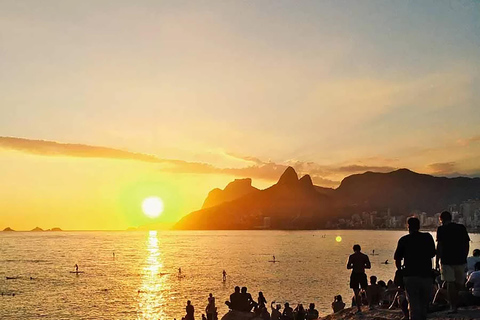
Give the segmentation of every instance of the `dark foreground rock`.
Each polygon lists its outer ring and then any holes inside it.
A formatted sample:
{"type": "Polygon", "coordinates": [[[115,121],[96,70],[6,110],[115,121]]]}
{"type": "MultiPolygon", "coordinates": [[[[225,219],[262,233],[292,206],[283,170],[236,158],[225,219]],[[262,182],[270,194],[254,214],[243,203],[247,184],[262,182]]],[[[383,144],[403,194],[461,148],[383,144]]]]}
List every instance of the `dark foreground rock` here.
{"type": "Polygon", "coordinates": [[[262,320],[262,318],[256,316],[254,313],[250,312],[232,311],[230,311],[224,315],[221,319],[222,320],[262,320]]]}
{"type": "MultiPolygon", "coordinates": [[[[368,310],[368,308],[362,310],[362,315],[356,315],[356,308],[349,308],[322,318],[322,320],[348,320],[352,319],[371,320],[400,320],[404,317],[400,310],[390,310],[382,309],[368,310]]],[[[447,314],[449,311],[441,311],[428,314],[428,319],[445,320],[443,319],[464,320],[480,319],[480,307],[467,307],[465,308],[460,308],[458,313],[453,315],[447,314]]]]}

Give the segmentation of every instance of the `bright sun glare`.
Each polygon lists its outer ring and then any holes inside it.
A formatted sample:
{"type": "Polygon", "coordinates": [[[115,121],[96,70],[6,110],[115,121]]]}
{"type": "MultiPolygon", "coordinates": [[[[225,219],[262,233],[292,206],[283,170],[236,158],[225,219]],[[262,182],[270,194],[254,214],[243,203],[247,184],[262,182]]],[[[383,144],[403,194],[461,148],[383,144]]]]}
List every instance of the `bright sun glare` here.
{"type": "Polygon", "coordinates": [[[145,215],[151,218],[155,218],[159,216],[163,211],[164,210],[164,206],[163,202],[159,197],[153,196],[147,198],[143,200],[142,205],[142,209],[145,215]]]}

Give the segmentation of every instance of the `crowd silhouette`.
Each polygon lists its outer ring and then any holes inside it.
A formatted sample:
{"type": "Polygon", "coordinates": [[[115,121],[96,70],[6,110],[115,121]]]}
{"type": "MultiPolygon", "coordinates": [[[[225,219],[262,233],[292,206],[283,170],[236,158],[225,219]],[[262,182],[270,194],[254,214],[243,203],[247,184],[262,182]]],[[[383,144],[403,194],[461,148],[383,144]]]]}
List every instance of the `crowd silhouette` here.
{"type": "MultiPolygon", "coordinates": [[[[383,281],[373,275],[368,279],[365,271],[372,268],[368,255],[362,253],[360,245],[355,244],[347,262],[347,269],[351,270],[350,287],[353,291],[352,307],[356,307],[356,313],[362,313],[367,307],[371,310],[378,308],[393,309],[398,308],[404,313],[404,320],[426,320],[428,312],[449,309],[448,313],[458,313],[458,307],[472,305],[480,305],[480,249],[475,249],[472,256],[468,257],[470,240],[466,228],[461,224],[453,222],[451,212],[445,211],[440,214],[440,225],[437,230],[436,245],[431,233],[420,231],[420,220],[413,216],[407,220],[408,234],[399,239],[394,255],[396,270],[393,280],[383,281]],[[431,261],[435,257],[435,267],[431,261]]],[[[253,313],[264,320],[315,320],[320,316],[313,302],[306,310],[300,302],[293,309],[287,301],[283,306],[272,301],[268,311],[266,299],[263,292],[259,292],[256,301],[245,287],[236,286],[229,299],[225,303],[231,311],[253,313]]],[[[218,316],[214,297],[210,293],[205,311],[208,316],[202,315],[202,320],[217,320],[218,316]]],[[[346,306],[341,295],[336,295],[331,305],[333,313],[342,312],[346,306]]],[[[184,320],[194,320],[194,308],[188,300],[184,320]]],[[[389,264],[387,259],[383,264],[389,264]]]]}

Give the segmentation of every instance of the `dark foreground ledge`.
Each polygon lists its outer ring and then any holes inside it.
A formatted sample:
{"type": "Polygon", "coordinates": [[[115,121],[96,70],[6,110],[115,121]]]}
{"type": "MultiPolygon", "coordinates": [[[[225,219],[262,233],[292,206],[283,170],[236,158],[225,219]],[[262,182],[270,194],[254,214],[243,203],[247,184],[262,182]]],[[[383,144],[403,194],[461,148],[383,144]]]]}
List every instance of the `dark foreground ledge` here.
{"type": "MultiPolygon", "coordinates": [[[[351,320],[355,319],[368,320],[400,320],[404,317],[400,310],[390,310],[382,309],[368,310],[368,308],[362,310],[362,315],[355,314],[357,308],[349,308],[336,313],[320,318],[323,320],[351,320]]],[[[480,307],[477,306],[473,307],[460,308],[457,314],[450,315],[445,311],[440,311],[428,314],[428,319],[443,320],[443,319],[466,320],[480,319],[480,307]]]]}

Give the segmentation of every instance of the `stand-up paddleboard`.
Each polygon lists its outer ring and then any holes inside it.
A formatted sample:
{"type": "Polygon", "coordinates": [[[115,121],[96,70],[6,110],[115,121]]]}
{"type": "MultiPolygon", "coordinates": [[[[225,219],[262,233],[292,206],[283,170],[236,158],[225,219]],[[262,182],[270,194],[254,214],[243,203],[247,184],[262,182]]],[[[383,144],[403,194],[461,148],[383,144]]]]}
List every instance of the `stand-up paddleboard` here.
{"type": "Polygon", "coordinates": [[[279,260],[270,260],[267,262],[275,263],[279,262],[279,260]]]}
{"type": "Polygon", "coordinates": [[[20,278],[18,276],[16,277],[8,277],[7,275],[6,280],[12,280],[20,278]]]}
{"type": "Polygon", "coordinates": [[[82,274],[85,272],[83,271],[70,271],[70,273],[77,274],[82,274]]]}

